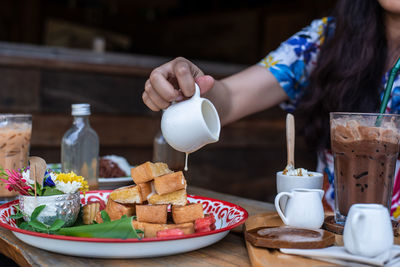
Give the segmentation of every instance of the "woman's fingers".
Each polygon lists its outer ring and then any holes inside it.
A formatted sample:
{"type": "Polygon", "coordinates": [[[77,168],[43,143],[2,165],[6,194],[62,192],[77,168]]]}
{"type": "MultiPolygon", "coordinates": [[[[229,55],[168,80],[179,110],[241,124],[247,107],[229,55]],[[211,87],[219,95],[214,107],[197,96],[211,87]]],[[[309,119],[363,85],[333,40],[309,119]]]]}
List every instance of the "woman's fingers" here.
{"type": "MultiPolygon", "coordinates": [[[[174,101],[180,101],[187,97],[189,97],[193,95],[195,91],[195,79],[204,76],[203,72],[196,66],[185,58],[179,57],[156,68],[152,71],[149,78],[145,84],[145,90],[142,95],[142,98],[145,104],[151,109],[155,111],[166,108],[174,101]]],[[[210,76],[206,76],[206,78],[200,80],[201,84],[199,84],[202,92],[207,92],[212,86],[215,80],[210,76]]]]}
{"type": "Polygon", "coordinates": [[[142,99],[145,104],[153,111],[158,111],[160,110],[152,101],[148,96],[145,90],[142,95],[142,99]]]}
{"type": "Polygon", "coordinates": [[[175,63],[173,67],[173,70],[177,81],[182,92],[184,96],[189,97],[193,95],[195,91],[194,80],[194,75],[195,75],[192,71],[192,69],[189,62],[183,59],[178,58],[175,63]]]}
{"type": "Polygon", "coordinates": [[[168,101],[166,100],[158,94],[158,92],[154,90],[150,81],[150,79],[148,79],[145,84],[145,92],[147,97],[151,100],[152,104],[156,106],[158,109],[158,110],[167,108],[170,104],[171,101],[168,101]]]}
{"type": "Polygon", "coordinates": [[[175,101],[175,100],[178,95],[178,90],[174,89],[173,85],[166,79],[169,75],[165,70],[160,67],[153,70],[148,81],[150,82],[152,89],[156,91],[159,96],[166,101],[169,102],[175,101]]]}

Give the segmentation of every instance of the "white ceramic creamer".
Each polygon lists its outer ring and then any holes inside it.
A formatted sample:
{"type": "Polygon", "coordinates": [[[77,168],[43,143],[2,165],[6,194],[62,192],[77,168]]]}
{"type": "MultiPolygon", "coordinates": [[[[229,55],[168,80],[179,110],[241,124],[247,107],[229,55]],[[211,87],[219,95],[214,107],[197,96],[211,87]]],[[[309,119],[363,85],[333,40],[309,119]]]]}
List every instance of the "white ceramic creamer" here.
{"type": "Polygon", "coordinates": [[[181,102],[173,103],[165,110],[164,110],[161,121],[161,127],[162,133],[168,144],[176,150],[187,153],[192,153],[207,144],[216,142],[218,141],[221,127],[219,117],[216,109],[212,103],[207,99],[200,97],[200,89],[196,83],[195,86],[195,94],[189,99],[181,102]]]}
{"type": "Polygon", "coordinates": [[[393,230],[388,209],[382,205],[378,204],[353,204],[350,209],[346,220],[343,235],[343,239],[344,245],[347,251],[353,254],[370,257],[374,257],[390,249],[393,244],[393,230]]]}
{"type": "Polygon", "coordinates": [[[322,198],[324,194],[324,191],[319,189],[294,189],[290,192],[282,192],[277,195],[275,199],[275,207],[278,213],[282,220],[286,225],[303,228],[314,229],[318,229],[322,226],[324,219],[324,212],[322,202],[322,198]],[[284,215],[281,209],[279,203],[280,197],[287,196],[288,198],[285,210],[285,214],[284,215]]]}

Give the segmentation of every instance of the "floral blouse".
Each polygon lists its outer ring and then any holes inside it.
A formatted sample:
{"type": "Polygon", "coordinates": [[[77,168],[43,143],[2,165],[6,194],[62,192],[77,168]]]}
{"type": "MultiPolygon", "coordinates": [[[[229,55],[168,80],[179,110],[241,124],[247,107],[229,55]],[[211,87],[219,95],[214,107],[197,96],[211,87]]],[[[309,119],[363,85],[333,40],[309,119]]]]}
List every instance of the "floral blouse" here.
{"type": "MultiPolygon", "coordinates": [[[[290,112],[295,109],[301,99],[308,84],[310,75],[315,68],[321,46],[325,40],[325,32],[328,38],[334,34],[335,28],[334,18],[330,17],[324,17],[324,18],[316,20],[281,44],[277,49],[271,52],[257,64],[267,68],[276,78],[289,97],[289,101],[282,103],[281,107],[290,112]]],[[[329,181],[329,187],[326,188],[325,199],[329,206],[334,210],[333,163],[333,156],[330,151],[326,150],[318,155],[318,162],[317,171],[325,173],[329,181]]],[[[400,220],[400,161],[398,160],[396,166],[396,173],[393,191],[391,212],[393,217],[400,220]]],[[[397,74],[393,87],[387,108],[386,113],[400,114],[400,78],[397,74]]],[[[383,93],[390,71],[388,71],[382,78],[381,89],[381,97],[383,97],[383,93]]]]}

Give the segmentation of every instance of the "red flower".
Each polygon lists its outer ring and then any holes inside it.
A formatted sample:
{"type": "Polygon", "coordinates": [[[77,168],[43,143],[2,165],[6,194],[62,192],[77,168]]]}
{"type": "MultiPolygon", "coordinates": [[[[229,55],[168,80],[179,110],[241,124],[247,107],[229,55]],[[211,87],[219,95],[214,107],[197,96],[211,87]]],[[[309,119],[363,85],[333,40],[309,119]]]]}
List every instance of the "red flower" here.
{"type": "Polygon", "coordinates": [[[18,192],[22,195],[29,195],[28,190],[32,188],[26,184],[26,180],[23,177],[21,173],[14,170],[10,170],[6,169],[5,172],[7,176],[8,177],[2,178],[0,178],[0,180],[4,182],[6,184],[6,188],[10,191],[14,191],[13,190],[18,192]]]}

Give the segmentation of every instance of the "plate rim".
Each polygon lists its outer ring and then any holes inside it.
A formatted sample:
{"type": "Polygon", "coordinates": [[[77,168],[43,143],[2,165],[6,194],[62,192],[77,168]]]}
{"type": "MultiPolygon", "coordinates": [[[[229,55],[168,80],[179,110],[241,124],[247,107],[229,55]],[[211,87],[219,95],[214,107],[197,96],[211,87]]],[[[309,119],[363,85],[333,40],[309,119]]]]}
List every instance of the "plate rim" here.
{"type": "MultiPolygon", "coordinates": [[[[88,242],[103,243],[133,243],[156,242],[161,242],[166,241],[186,239],[200,237],[204,236],[211,235],[223,232],[228,231],[242,224],[247,220],[248,216],[248,212],[242,207],[233,203],[222,200],[206,197],[189,194],[186,194],[190,197],[197,199],[201,199],[210,201],[214,202],[217,201],[222,203],[228,206],[233,207],[244,213],[243,218],[239,221],[231,225],[218,229],[206,232],[196,233],[186,235],[177,237],[144,238],[140,239],[132,238],[128,239],[108,238],[101,238],[79,237],[59,235],[53,235],[44,233],[40,233],[21,229],[11,226],[0,221],[0,226],[9,230],[13,232],[17,232],[23,234],[44,238],[61,240],[68,241],[88,242]]],[[[1,205],[0,206],[0,210],[7,208],[11,206],[19,203],[19,200],[14,200],[1,205]]],[[[86,193],[108,193],[113,190],[94,190],[86,193]]]]}
{"type": "Polygon", "coordinates": [[[134,183],[134,182],[131,177],[127,176],[125,177],[119,177],[107,178],[99,177],[98,180],[99,183],[110,183],[127,182],[132,182],[133,185],[134,183]]]}

